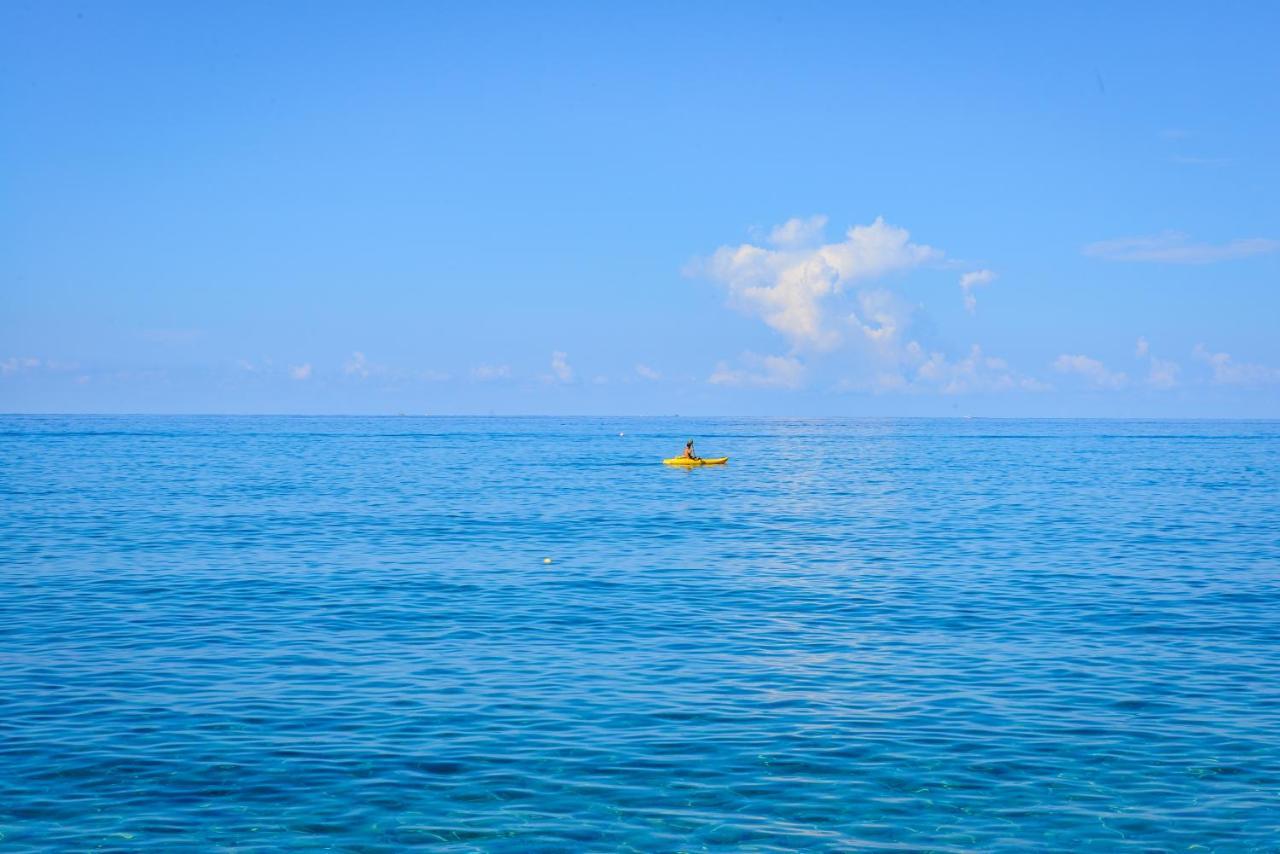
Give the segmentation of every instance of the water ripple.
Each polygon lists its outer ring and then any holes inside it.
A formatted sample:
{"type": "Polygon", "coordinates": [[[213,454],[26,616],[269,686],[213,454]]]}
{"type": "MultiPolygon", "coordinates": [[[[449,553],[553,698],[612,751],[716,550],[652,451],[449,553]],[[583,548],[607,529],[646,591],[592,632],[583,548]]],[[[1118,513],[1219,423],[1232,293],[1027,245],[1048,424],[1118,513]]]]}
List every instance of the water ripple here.
{"type": "Polygon", "coordinates": [[[655,850],[1280,850],[1280,425],[1270,422],[579,419],[101,418],[0,417],[0,848],[10,850],[330,847],[349,851],[590,849],[655,850]],[[672,471],[656,463],[689,437],[734,459],[722,470],[672,471]]]}

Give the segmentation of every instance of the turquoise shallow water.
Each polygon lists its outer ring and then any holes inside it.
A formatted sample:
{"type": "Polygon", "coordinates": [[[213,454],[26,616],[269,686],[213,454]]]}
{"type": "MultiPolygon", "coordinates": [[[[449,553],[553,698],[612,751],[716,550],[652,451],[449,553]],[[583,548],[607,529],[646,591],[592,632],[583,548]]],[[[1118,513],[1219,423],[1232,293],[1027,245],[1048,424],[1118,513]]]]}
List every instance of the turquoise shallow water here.
{"type": "Polygon", "coordinates": [[[498,850],[898,849],[903,850],[1280,850],[1280,423],[1260,422],[882,420],[1,417],[0,450],[0,849],[271,850],[280,848],[498,850]],[[726,468],[679,472],[658,464],[692,436],[703,454],[731,454],[726,468]]]}

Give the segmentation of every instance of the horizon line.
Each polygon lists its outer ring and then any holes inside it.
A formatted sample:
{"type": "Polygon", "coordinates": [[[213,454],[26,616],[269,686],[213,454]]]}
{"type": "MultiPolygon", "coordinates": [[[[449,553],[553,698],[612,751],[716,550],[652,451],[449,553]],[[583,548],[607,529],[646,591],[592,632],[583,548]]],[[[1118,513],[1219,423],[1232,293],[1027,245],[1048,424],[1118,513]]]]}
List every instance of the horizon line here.
{"type": "Polygon", "coordinates": [[[46,412],[33,411],[29,412],[0,412],[0,417],[31,417],[202,418],[435,418],[443,419],[464,418],[607,418],[624,419],[675,418],[800,419],[825,420],[963,420],[1052,421],[1211,421],[1234,422],[1280,422],[1280,416],[1237,417],[1208,415],[1200,416],[1111,416],[1089,415],[1067,416],[1027,415],[830,415],[734,414],[730,413],[685,415],[678,413],[654,414],[624,414],[576,413],[558,414],[536,413],[279,413],[265,412],[46,412]]]}

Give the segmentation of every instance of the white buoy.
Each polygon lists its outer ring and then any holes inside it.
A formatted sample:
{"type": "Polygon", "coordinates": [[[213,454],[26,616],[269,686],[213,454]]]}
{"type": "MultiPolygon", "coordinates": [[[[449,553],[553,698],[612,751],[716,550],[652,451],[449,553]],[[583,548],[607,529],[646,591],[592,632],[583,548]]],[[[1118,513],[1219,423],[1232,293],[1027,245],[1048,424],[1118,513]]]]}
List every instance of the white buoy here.
{"type": "Polygon", "coordinates": [[[549,557],[547,557],[543,559],[543,563],[546,564],[551,564],[553,560],[549,557]]]}

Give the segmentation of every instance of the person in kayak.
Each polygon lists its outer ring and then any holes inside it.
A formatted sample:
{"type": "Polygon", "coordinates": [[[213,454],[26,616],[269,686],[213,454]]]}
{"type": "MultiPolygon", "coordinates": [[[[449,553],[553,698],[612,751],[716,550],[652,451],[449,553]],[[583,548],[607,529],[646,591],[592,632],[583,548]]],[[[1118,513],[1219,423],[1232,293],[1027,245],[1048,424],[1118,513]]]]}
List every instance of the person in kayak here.
{"type": "Polygon", "coordinates": [[[701,460],[694,452],[694,444],[693,440],[689,440],[686,444],[682,457],[686,459],[695,460],[701,460]]]}

